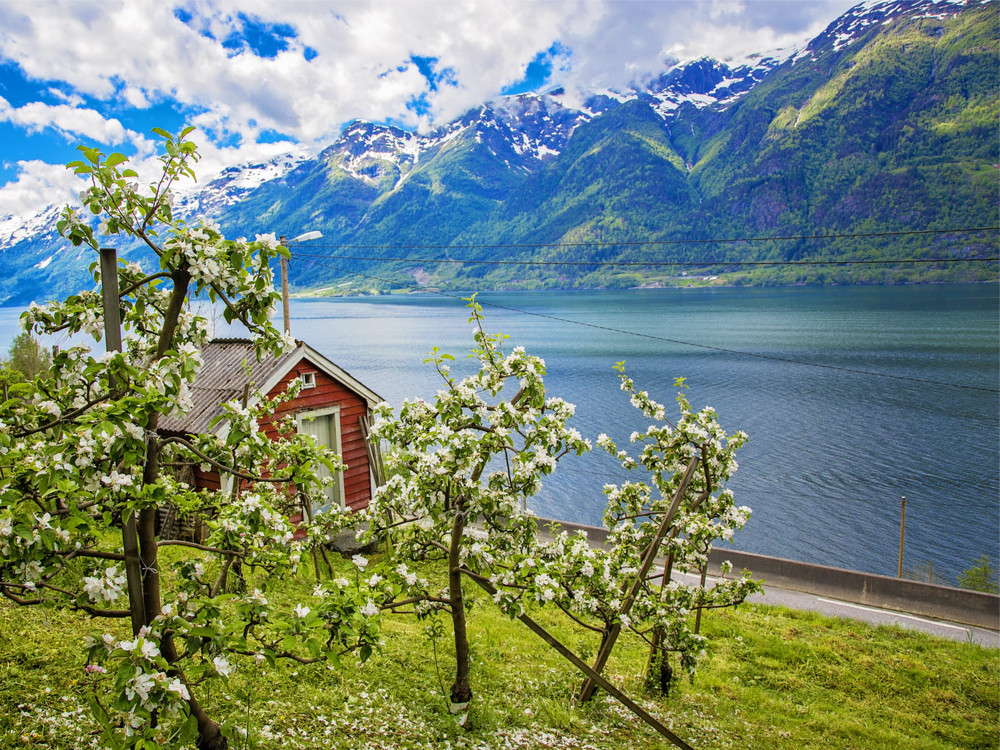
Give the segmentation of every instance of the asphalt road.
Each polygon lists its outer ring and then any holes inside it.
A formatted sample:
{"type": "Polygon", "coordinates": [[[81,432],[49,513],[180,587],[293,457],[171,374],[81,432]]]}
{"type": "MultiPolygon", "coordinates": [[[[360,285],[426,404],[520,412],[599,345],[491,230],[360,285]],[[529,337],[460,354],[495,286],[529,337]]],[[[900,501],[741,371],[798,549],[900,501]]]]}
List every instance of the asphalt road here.
{"type": "MultiPolygon", "coordinates": [[[[903,628],[916,630],[940,637],[958,641],[975,643],[987,647],[1000,648],[1000,632],[952,622],[948,622],[905,613],[842,601],[765,584],[765,592],[751,597],[748,601],[788,607],[794,609],[816,612],[830,617],[839,617],[861,621],[874,625],[896,625],[903,628]]],[[[685,577],[697,582],[698,576],[674,573],[677,578],[685,577]]]]}

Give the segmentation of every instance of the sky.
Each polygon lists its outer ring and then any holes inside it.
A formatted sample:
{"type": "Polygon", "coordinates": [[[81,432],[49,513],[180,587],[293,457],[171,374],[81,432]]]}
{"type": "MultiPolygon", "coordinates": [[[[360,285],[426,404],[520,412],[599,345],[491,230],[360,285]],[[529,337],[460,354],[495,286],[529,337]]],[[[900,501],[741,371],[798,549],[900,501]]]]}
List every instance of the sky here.
{"type": "Polygon", "coordinates": [[[706,56],[733,60],[750,53],[799,46],[853,5],[855,0],[349,0],[175,0],[0,0],[0,218],[33,214],[50,205],[71,202],[82,186],[64,164],[79,157],[75,147],[81,143],[129,156],[141,175],[152,178],[159,139],[150,132],[155,126],[176,133],[191,124],[203,159],[195,169],[203,181],[227,165],[259,161],[290,151],[317,152],[336,139],[344,125],[356,119],[388,123],[424,133],[497,96],[565,87],[568,96],[604,88],[621,89],[662,72],[669,63],[706,56]]]}

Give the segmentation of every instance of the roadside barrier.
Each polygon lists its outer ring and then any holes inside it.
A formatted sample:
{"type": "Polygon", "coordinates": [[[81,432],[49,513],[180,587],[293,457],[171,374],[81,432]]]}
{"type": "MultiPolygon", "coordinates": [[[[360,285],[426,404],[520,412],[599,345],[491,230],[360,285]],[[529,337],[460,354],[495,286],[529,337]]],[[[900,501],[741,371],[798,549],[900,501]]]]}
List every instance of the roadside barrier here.
{"type": "MultiPolygon", "coordinates": [[[[1000,596],[981,592],[773,557],[729,549],[712,549],[709,556],[709,574],[718,576],[723,560],[730,560],[736,573],[746,569],[768,585],[880,608],[929,617],[1000,631],[1000,596]]],[[[603,544],[607,537],[607,529],[539,518],[538,523],[541,530],[554,522],[567,531],[585,530],[591,543],[603,544]]]]}

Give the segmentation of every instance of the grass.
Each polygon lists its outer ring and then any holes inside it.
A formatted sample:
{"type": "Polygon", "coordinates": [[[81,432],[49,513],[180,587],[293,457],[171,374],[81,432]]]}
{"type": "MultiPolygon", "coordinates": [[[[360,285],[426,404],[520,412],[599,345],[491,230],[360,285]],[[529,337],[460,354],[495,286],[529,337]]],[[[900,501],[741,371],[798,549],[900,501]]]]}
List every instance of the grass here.
{"type": "MultiPolygon", "coordinates": [[[[712,645],[693,682],[682,679],[667,699],[644,692],[642,674],[647,653],[639,641],[623,639],[608,667],[609,678],[696,748],[856,748],[971,749],[1000,748],[1000,653],[973,644],[947,641],[893,627],[872,628],[863,624],[779,608],[756,605],[708,613],[701,624],[712,645]]],[[[562,748],[626,750],[669,746],[606,694],[581,707],[572,700],[581,678],[573,668],[522,625],[503,617],[481,593],[470,616],[474,696],[468,730],[459,729],[446,708],[450,681],[450,637],[437,643],[437,658],[422,623],[404,616],[386,624],[383,651],[363,665],[346,660],[340,670],[284,662],[273,668],[242,659],[229,683],[201,689],[199,696],[215,718],[236,725],[232,748],[325,748],[349,750],[392,748],[562,748]]],[[[0,602],[0,750],[25,747],[70,749],[96,746],[86,705],[87,695],[106,691],[108,676],[83,674],[82,637],[107,631],[112,624],[48,610],[19,608],[0,602]]],[[[566,644],[591,657],[597,643],[552,610],[533,614],[566,644]]],[[[304,577],[273,593],[291,604],[306,598],[312,585],[304,577]]],[[[126,623],[114,623],[124,637],[126,623]]]]}

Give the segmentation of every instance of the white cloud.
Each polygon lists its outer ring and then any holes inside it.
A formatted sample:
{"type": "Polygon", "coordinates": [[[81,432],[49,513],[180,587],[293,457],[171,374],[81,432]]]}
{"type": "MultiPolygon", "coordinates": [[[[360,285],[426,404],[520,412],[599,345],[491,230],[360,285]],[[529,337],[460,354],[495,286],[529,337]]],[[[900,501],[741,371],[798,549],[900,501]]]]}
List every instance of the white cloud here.
{"type": "Polygon", "coordinates": [[[137,135],[130,132],[116,119],[107,119],[96,110],[72,106],[68,104],[50,105],[39,102],[32,102],[18,108],[12,107],[6,99],[0,96],[0,121],[6,121],[23,128],[29,133],[40,133],[49,127],[70,141],[80,137],[109,144],[121,144],[134,139],[137,135]]]}
{"type": "MultiPolygon", "coordinates": [[[[411,126],[445,123],[521,79],[529,62],[558,41],[568,52],[556,61],[565,85],[582,89],[623,86],[661,71],[666,50],[679,57],[732,56],[791,43],[822,28],[851,4],[848,0],[710,0],[635,1],[631,0],[468,0],[460,3],[443,0],[322,2],[314,0],[244,0],[238,3],[215,0],[182,0],[179,7],[192,18],[186,25],[175,14],[176,5],[148,0],[37,0],[30,4],[0,0],[0,56],[17,62],[29,76],[44,82],[61,82],[75,91],[65,105],[34,104],[13,108],[5,102],[0,116],[26,129],[53,127],[60,132],[115,143],[133,141],[148,154],[149,146],[115,120],[78,106],[80,95],[141,109],[160,102],[176,102],[180,108],[200,113],[194,122],[218,142],[237,134],[242,143],[239,155],[270,153],[276,146],[254,144],[261,130],[275,130],[316,148],[330,143],[349,119],[398,120],[411,126]],[[286,40],[287,49],[268,59],[224,48],[222,41],[243,25],[240,15],[294,28],[296,36],[286,40]],[[455,85],[442,83],[433,91],[411,57],[437,58],[436,71],[448,70],[455,85]],[[405,104],[422,96],[428,113],[421,118],[405,104]]],[[[214,149],[212,159],[238,155],[237,150],[214,149]]]]}
{"type": "Polygon", "coordinates": [[[85,181],[75,175],[63,165],[55,165],[37,160],[17,162],[18,172],[17,179],[0,187],[0,217],[11,215],[30,216],[49,206],[78,202],[77,197],[79,193],[86,185],[85,181]]]}
{"type": "Polygon", "coordinates": [[[564,84],[586,91],[608,87],[618,88],[642,81],[662,71],[666,57],[685,60],[707,56],[725,60],[800,44],[817,33],[855,3],[850,0],[671,0],[667,2],[645,2],[641,0],[616,0],[603,4],[603,13],[598,17],[581,18],[577,28],[560,38],[574,52],[564,84]]]}

